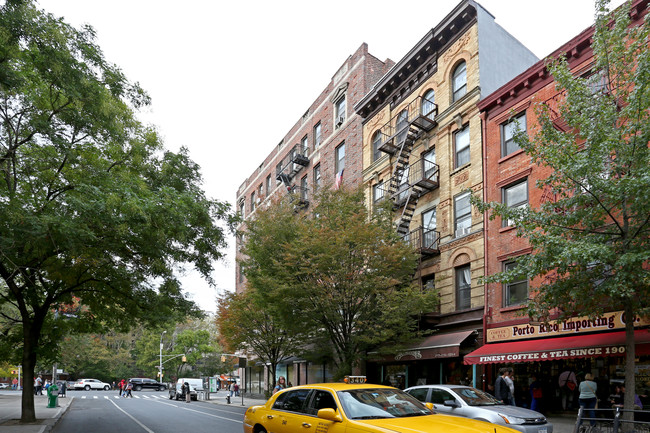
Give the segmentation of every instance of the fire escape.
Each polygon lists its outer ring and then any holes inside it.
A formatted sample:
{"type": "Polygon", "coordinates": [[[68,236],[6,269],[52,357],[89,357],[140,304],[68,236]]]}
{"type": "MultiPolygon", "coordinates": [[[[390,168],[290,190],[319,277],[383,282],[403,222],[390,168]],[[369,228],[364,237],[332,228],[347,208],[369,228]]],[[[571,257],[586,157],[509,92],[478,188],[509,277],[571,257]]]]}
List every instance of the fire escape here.
{"type": "Polygon", "coordinates": [[[278,166],[276,173],[276,179],[284,184],[288,191],[292,196],[292,201],[296,201],[296,209],[304,209],[309,205],[308,196],[308,191],[305,185],[296,185],[294,181],[299,172],[309,164],[308,149],[304,148],[300,144],[296,144],[278,166]]]}
{"type": "Polygon", "coordinates": [[[432,230],[426,230],[421,227],[410,233],[410,224],[413,218],[419,198],[426,193],[439,187],[439,169],[436,163],[422,158],[410,165],[411,154],[416,140],[425,132],[432,130],[436,125],[437,105],[423,97],[419,97],[387,122],[380,130],[382,140],[379,146],[380,150],[396,158],[391,177],[388,183],[387,195],[392,201],[395,212],[401,210],[400,215],[396,223],[397,232],[423,253],[432,253],[438,251],[439,232],[432,230]]]}

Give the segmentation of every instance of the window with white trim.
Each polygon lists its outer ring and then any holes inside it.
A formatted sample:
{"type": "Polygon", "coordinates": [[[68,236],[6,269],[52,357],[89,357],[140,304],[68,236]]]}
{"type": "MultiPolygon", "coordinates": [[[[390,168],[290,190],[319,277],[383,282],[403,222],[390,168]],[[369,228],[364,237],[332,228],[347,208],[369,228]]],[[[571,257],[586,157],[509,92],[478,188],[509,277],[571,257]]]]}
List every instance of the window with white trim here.
{"type": "MultiPolygon", "coordinates": [[[[509,208],[515,209],[522,208],[528,205],[528,194],[527,179],[524,179],[506,187],[502,188],[502,202],[509,208]]],[[[503,227],[514,225],[514,221],[510,220],[505,220],[501,223],[503,227]]]]}
{"type": "Polygon", "coordinates": [[[453,93],[452,102],[456,101],[463,97],[467,92],[467,73],[466,62],[462,61],[455,69],[452,76],[452,87],[453,93]]]}
{"type": "Polygon", "coordinates": [[[341,96],[335,103],[335,129],[338,129],[345,122],[346,116],[346,99],[345,95],[341,96]]]}
{"type": "Polygon", "coordinates": [[[455,268],[456,301],[456,306],[457,310],[462,310],[471,308],[471,269],[469,264],[455,268]]]}
{"type": "MultiPolygon", "coordinates": [[[[520,305],[526,303],[528,299],[529,284],[527,279],[521,279],[519,280],[504,284],[504,306],[506,307],[520,305]]],[[[514,269],[517,265],[515,261],[504,262],[504,271],[508,271],[514,269]]]]}
{"type": "Polygon", "coordinates": [[[455,159],[455,164],[454,168],[458,168],[470,162],[470,142],[469,125],[466,125],[464,128],[458,131],[454,135],[455,159]]]}
{"type": "Polygon", "coordinates": [[[466,192],[454,197],[454,226],[455,238],[469,234],[471,229],[472,223],[471,211],[470,196],[470,192],[466,192]]]}
{"type": "Polygon", "coordinates": [[[514,139],[515,132],[519,130],[525,132],[527,127],[526,122],[526,114],[524,111],[501,125],[501,153],[502,157],[506,156],[519,150],[520,148],[514,139]]]}

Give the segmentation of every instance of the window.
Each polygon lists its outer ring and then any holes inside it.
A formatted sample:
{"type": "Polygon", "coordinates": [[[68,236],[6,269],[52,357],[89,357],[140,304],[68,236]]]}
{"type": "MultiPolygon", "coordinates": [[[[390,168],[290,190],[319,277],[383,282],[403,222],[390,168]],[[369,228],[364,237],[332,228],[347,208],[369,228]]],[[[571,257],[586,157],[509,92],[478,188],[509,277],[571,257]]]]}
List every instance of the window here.
{"type": "Polygon", "coordinates": [[[428,117],[433,118],[435,114],[434,112],[435,106],[435,96],[434,91],[430,88],[423,96],[421,107],[421,114],[428,117]]]}
{"type": "Polygon", "coordinates": [[[458,310],[467,309],[471,307],[471,272],[470,265],[465,265],[455,269],[456,297],[456,306],[458,310]]]}
{"type": "Polygon", "coordinates": [[[281,162],[276,165],[276,183],[278,183],[278,185],[281,181],[279,177],[279,176],[282,172],[282,162],[281,162]]]}
{"type": "Polygon", "coordinates": [[[239,203],[239,212],[242,217],[245,216],[245,199],[241,199],[239,203]]]}
{"type": "Polygon", "coordinates": [[[255,192],[252,192],[251,195],[251,212],[255,210],[256,203],[255,202],[256,196],[255,192]]]}
{"type": "Polygon", "coordinates": [[[314,149],[317,149],[321,144],[321,138],[322,140],[321,131],[321,123],[319,122],[314,126],[313,131],[313,139],[314,149]]]}
{"type": "Polygon", "coordinates": [[[472,223],[471,218],[471,214],[470,193],[466,192],[459,195],[454,198],[454,223],[455,237],[458,237],[466,235],[470,233],[472,223]]]}
{"type": "Polygon", "coordinates": [[[436,164],[436,157],[435,148],[432,148],[427,152],[422,155],[424,172],[424,179],[430,179],[435,178],[437,181],[437,172],[438,168],[436,164]]]}
{"type": "Polygon", "coordinates": [[[457,101],[467,93],[467,74],[466,63],[463,61],[456,67],[453,73],[452,80],[452,85],[453,95],[452,102],[457,101]]]}
{"type": "Polygon", "coordinates": [[[436,218],[436,208],[433,208],[422,213],[423,241],[423,248],[432,248],[436,249],[438,240],[436,230],[437,223],[436,218]]]}
{"type": "Polygon", "coordinates": [[[409,394],[417,399],[422,402],[426,402],[426,398],[429,390],[429,388],[415,388],[413,389],[408,391],[408,395],[409,394]]]}
{"type": "Polygon", "coordinates": [[[337,406],[333,396],[330,392],[321,390],[315,390],[313,396],[310,400],[309,406],[306,411],[309,415],[316,415],[320,409],[330,408],[336,410],[337,410],[337,406]]]}
{"type": "MultiPolygon", "coordinates": [[[[525,303],[528,299],[528,280],[524,279],[522,280],[514,281],[510,283],[506,283],[504,286],[504,307],[513,306],[525,303]]],[[[504,265],[504,271],[514,270],[517,266],[516,262],[506,262],[504,265]]]]}
{"type": "Polygon", "coordinates": [[[301,389],[297,390],[292,390],[285,392],[278,397],[274,403],[273,408],[274,409],[284,410],[294,412],[304,412],[305,400],[312,389],[301,389]]]}
{"type": "Polygon", "coordinates": [[[261,200],[263,200],[263,184],[260,184],[258,187],[258,201],[261,200]]]}
{"type": "Polygon", "coordinates": [[[308,135],[306,135],[302,138],[301,143],[301,149],[302,155],[308,155],[309,151],[308,140],[308,135]]]}
{"type": "Polygon", "coordinates": [[[408,132],[407,125],[408,127],[408,110],[405,109],[400,112],[397,117],[396,121],[397,141],[399,145],[406,137],[408,132]]]}
{"type": "Polygon", "coordinates": [[[307,175],[301,179],[300,190],[300,197],[302,201],[306,201],[308,198],[308,186],[307,175]]]}
{"type": "Polygon", "coordinates": [[[335,128],[339,128],[342,125],[346,118],[346,99],[344,95],[335,102],[335,128]]]}
{"type": "Polygon", "coordinates": [[[377,130],[372,137],[372,161],[374,161],[378,160],[381,156],[380,146],[382,145],[382,134],[380,130],[377,130]]]}
{"type": "Polygon", "coordinates": [[[431,274],[424,277],[422,277],[422,289],[426,291],[435,291],[436,286],[435,283],[435,274],[431,274]]]}
{"type": "Polygon", "coordinates": [[[314,191],[316,191],[320,188],[321,184],[321,172],[320,163],[313,168],[313,187],[314,191]]]}
{"type": "Polygon", "coordinates": [[[383,181],[381,181],[374,185],[373,186],[373,202],[377,202],[384,198],[384,185],[383,181]]]}
{"type": "MultiPolygon", "coordinates": [[[[527,206],[528,202],[528,195],[527,180],[524,180],[509,186],[502,189],[502,202],[509,208],[517,209],[527,206]]],[[[514,221],[510,220],[504,220],[501,224],[505,227],[514,225],[514,221]]]]}
{"type": "Polygon", "coordinates": [[[455,154],[455,169],[469,163],[470,161],[470,144],[469,125],[466,125],[464,128],[458,131],[454,134],[455,154]]]}
{"type": "Polygon", "coordinates": [[[402,201],[406,199],[408,195],[409,189],[409,181],[410,167],[406,167],[399,176],[399,180],[397,193],[398,197],[398,201],[402,201]]]}
{"type": "Polygon", "coordinates": [[[520,149],[514,139],[514,135],[517,130],[526,131],[526,117],[525,112],[520,114],[501,125],[501,142],[502,156],[506,156],[520,149]]]}
{"type": "Polygon", "coordinates": [[[336,174],[342,173],[345,167],[345,142],[342,142],[335,150],[335,168],[336,174]]]}
{"type": "Polygon", "coordinates": [[[266,192],[267,198],[270,194],[271,190],[271,175],[268,175],[266,179],[266,192]]]}

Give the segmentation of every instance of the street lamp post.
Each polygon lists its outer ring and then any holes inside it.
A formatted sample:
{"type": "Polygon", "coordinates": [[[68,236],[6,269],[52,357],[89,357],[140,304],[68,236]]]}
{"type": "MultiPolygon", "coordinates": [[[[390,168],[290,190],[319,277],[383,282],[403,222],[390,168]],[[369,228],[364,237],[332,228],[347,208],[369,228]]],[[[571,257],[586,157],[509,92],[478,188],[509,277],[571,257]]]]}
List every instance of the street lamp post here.
{"type": "Polygon", "coordinates": [[[162,376],[162,351],[163,345],[162,340],[163,336],[166,332],[167,331],[163,331],[161,334],[160,339],[160,344],[159,349],[160,347],[160,351],[159,374],[159,380],[161,383],[163,379],[162,376]]]}

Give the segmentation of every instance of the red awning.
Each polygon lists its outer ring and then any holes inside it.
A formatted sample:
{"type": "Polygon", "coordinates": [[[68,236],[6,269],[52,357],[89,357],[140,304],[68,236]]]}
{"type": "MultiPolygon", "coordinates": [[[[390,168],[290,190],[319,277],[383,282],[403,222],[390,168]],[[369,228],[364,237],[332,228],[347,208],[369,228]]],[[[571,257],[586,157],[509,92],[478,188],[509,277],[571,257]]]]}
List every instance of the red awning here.
{"type": "MultiPolygon", "coordinates": [[[[548,361],[564,359],[613,356],[623,356],[625,352],[625,331],[613,332],[552,338],[541,338],[533,340],[486,344],[464,357],[464,364],[468,365],[479,364],[548,361]]],[[[642,355],[650,354],[650,332],[644,329],[635,331],[636,355],[642,355]]]]}

